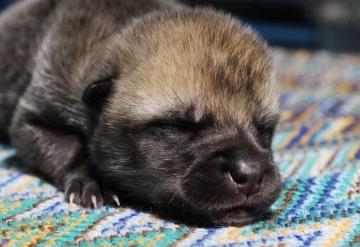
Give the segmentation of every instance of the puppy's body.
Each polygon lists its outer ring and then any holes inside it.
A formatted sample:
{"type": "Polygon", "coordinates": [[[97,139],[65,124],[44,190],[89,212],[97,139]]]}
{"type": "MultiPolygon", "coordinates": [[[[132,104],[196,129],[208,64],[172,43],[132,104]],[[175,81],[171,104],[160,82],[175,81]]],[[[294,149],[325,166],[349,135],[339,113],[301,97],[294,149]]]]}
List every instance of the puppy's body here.
{"type": "MultiPolygon", "coordinates": [[[[2,60],[0,67],[1,78],[0,87],[0,106],[1,113],[0,130],[3,135],[7,132],[15,107],[24,91],[31,82],[38,88],[44,88],[41,93],[47,103],[53,101],[53,97],[64,99],[61,106],[66,108],[81,107],[82,103],[81,98],[74,95],[74,89],[81,96],[88,81],[79,80],[78,76],[84,76],[86,64],[91,58],[92,54],[101,41],[122,29],[132,18],[163,9],[168,9],[170,5],[155,1],[138,0],[133,2],[121,0],[90,1],[82,0],[71,1],[39,0],[28,0],[12,8],[1,15],[0,20],[0,29],[3,34],[0,38],[0,53],[2,60]],[[47,74],[49,66],[54,80],[46,81],[33,79],[40,74],[47,74]],[[69,87],[62,84],[71,84],[69,87]],[[57,89],[61,87],[61,92],[57,89]]],[[[83,113],[86,109],[78,109],[83,113]]],[[[82,116],[76,116],[75,119],[82,116]]]]}
{"type": "Polygon", "coordinates": [[[218,224],[233,223],[240,224],[254,220],[253,212],[247,208],[264,209],[277,197],[280,186],[278,171],[273,163],[270,148],[272,132],[277,120],[277,97],[272,78],[271,63],[265,44],[249,30],[227,16],[208,10],[194,10],[170,1],[152,0],[27,0],[5,12],[0,18],[0,54],[3,60],[0,66],[0,134],[9,137],[22,159],[65,191],[67,200],[88,207],[105,202],[117,201],[115,194],[127,195],[136,201],[159,208],[170,207],[185,209],[195,214],[213,217],[212,221],[218,224]],[[234,162],[239,165],[229,167],[234,162]]]}

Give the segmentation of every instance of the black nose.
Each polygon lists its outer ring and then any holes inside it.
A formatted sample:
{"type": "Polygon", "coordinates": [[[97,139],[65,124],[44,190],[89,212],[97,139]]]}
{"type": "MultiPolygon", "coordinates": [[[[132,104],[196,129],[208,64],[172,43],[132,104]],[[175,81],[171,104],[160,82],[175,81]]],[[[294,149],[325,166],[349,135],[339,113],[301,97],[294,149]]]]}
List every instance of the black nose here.
{"type": "Polygon", "coordinates": [[[237,184],[239,191],[245,195],[249,196],[256,193],[260,190],[262,182],[264,177],[264,173],[262,169],[258,166],[252,163],[242,162],[244,161],[239,161],[235,163],[231,165],[230,164],[229,171],[230,175],[232,178],[237,184]]]}

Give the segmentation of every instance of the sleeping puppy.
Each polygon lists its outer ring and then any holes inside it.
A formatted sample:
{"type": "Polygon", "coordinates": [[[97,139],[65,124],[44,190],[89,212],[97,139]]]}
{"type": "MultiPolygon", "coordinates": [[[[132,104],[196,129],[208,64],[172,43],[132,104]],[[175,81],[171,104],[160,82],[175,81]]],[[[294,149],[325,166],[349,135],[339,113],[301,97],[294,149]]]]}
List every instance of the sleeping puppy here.
{"type": "Polygon", "coordinates": [[[209,9],[193,9],[171,1],[149,0],[25,0],[4,12],[0,18],[0,76],[0,132],[9,138],[25,164],[51,181],[64,192],[67,201],[86,207],[98,207],[104,204],[121,204],[119,199],[150,207],[157,212],[170,208],[176,214],[187,214],[203,218],[216,225],[240,225],[254,221],[279,195],[281,179],[271,153],[271,140],[279,117],[277,89],[273,79],[272,64],[267,45],[260,38],[236,19],[209,9]]]}

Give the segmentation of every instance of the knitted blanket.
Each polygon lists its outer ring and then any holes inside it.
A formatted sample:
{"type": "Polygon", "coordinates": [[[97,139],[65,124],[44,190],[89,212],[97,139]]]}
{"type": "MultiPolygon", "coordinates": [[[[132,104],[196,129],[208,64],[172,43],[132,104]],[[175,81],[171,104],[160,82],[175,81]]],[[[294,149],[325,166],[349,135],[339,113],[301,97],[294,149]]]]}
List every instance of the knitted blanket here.
{"type": "Polygon", "coordinates": [[[282,90],[281,104],[283,115],[273,143],[275,159],[280,167],[284,179],[282,195],[272,207],[272,216],[254,224],[243,227],[213,228],[208,229],[188,227],[159,219],[154,216],[127,208],[114,209],[106,207],[96,210],[85,210],[78,208],[71,208],[63,200],[63,194],[42,180],[27,174],[15,156],[15,151],[10,147],[0,146],[0,246],[147,246],[332,246],[360,246],[360,57],[322,52],[292,51],[275,49],[274,53],[276,67],[282,90]]]}

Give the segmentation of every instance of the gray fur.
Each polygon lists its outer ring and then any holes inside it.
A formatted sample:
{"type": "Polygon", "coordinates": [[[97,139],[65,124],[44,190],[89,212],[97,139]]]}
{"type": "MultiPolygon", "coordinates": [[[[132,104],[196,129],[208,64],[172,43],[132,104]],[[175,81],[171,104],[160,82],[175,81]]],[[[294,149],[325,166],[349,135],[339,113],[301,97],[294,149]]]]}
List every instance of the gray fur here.
{"type": "MultiPolygon", "coordinates": [[[[161,208],[165,205],[174,205],[175,211],[181,205],[193,214],[203,215],[208,220],[209,212],[216,218],[209,220],[216,224],[243,224],[253,220],[255,216],[245,210],[239,209],[239,205],[264,208],[271,204],[278,195],[280,188],[280,178],[276,167],[273,163],[269,143],[278,118],[277,96],[271,73],[271,64],[266,45],[253,33],[228,17],[210,10],[194,10],[172,1],[146,0],[25,0],[5,11],[0,17],[0,76],[0,136],[9,137],[21,157],[27,165],[53,182],[59,188],[63,190],[68,201],[87,207],[116,202],[114,195],[128,194],[137,203],[161,208]],[[248,200],[246,205],[229,201],[225,205],[208,203],[213,200],[207,188],[181,181],[204,165],[190,167],[190,163],[208,156],[204,150],[211,153],[231,145],[241,147],[249,152],[235,155],[257,157],[269,171],[267,187],[259,200],[248,200]],[[179,100],[194,102],[199,96],[180,94],[184,87],[175,82],[171,86],[150,81],[171,67],[166,59],[171,52],[164,44],[164,53],[158,51],[166,41],[185,49],[198,41],[190,41],[200,24],[209,28],[202,42],[213,42],[225,49],[231,49],[227,65],[222,67],[223,59],[217,55],[204,57],[204,68],[199,68],[202,78],[197,86],[204,100],[201,104],[205,112],[200,112],[200,105],[177,105],[173,102],[165,102],[161,90],[179,91],[179,100]],[[159,103],[172,113],[160,109],[155,118],[177,119],[190,109],[196,107],[196,122],[202,122],[208,112],[216,121],[211,130],[202,131],[197,140],[190,144],[188,131],[161,127],[145,127],[151,121],[144,116],[135,116],[133,107],[140,102],[133,90],[141,88],[149,94],[152,90],[159,103]],[[159,29],[177,27],[178,23],[190,26],[182,43],[168,37],[152,35],[159,29]],[[261,145],[250,133],[256,124],[271,128],[268,139],[261,145]],[[214,96],[206,94],[223,90],[227,114],[223,109],[224,104],[203,103],[214,96]],[[114,85],[94,96],[90,90],[94,82],[101,81],[105,87],[110,80],[114,85]],[[233,43],[219,38],[223,33],[222,26],[227,34],[240,37],[239,49],[232,47],[233,43]],[[164,59],[163,68],[157,67],[159,74],[146,71],[146,58],[149,62],[149,68],[158,61],[157,55],[164,59]],[[148,78],[148,82],[127,85],[133,78],[148,78]],[[223,77],[229,84],[228,89],[218,84],[223,77]],[[90,107],[94,100],[101,105],[97,108],[90,107]],[[193,186],[198,186],[199,193],[192,193],[193,186]],[[165,139],[158,140],[159,129],[165,139]],[[242,142],[235,141],[238,135],[242,136],[242,142]],[[239,79],[249,84],[237,84],[239,79]],[[245,53],[240,63],[237,58],[245,53]],[[238,74],[238,66],[244,69],[238,74]],[[213,84],[205,80],[217,80],[213,84]],[[224,219],[225,214],[233,219],[224,219]]],[[[188,62],[180,73],[190,76],[198,70],[188,62]]],[[[205,47],[195,54],[191,61],[195,61],[207,52],[205,47]]],[[[176,74],[168,78],[177,78],[176,74]]]]}

